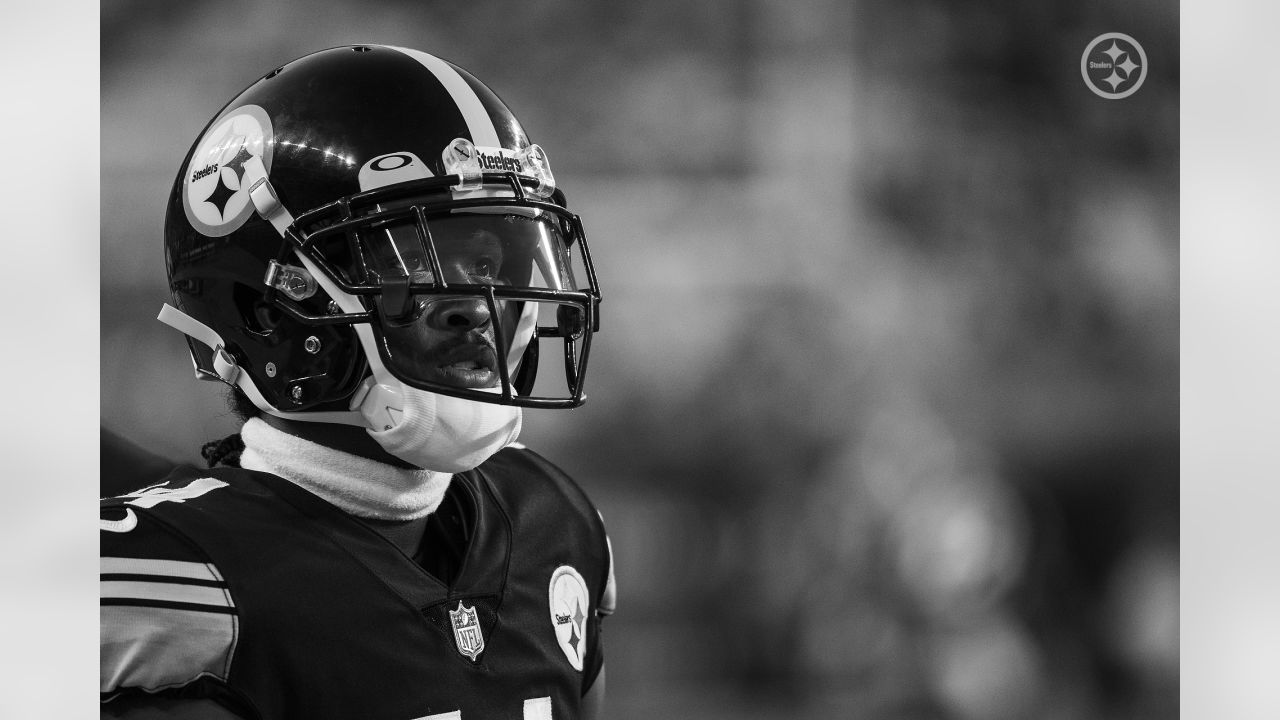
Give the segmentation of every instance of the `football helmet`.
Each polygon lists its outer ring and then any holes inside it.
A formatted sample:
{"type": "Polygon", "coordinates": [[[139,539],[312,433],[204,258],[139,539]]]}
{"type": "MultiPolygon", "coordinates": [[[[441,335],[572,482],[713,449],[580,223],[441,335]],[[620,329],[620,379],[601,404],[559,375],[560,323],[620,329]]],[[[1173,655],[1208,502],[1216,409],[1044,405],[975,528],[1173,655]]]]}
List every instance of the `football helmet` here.
{"type": "Polygon", "coordinates": [[[514,115],[492,91],[458,66],[420,51],[375,44],[325,49],[274,69],[239,94],[209,122],[188,153],[170,193],[165,224],[165,255],[173,306],[165,305],[159,319],[186,333],[197,376],[236,385],[261,411],[292,419],[365,425],[355,408],[372,389],[402,386],[458,398],[523,407],[566,408],[584,403],[583,383],[592,336],[598,330],[600,294],[581,220],[568,210],[543,148],[531,143],[514,115]],[[543,341],[558,344],[562,363],[551,371],[539,372],[543,341]]]}

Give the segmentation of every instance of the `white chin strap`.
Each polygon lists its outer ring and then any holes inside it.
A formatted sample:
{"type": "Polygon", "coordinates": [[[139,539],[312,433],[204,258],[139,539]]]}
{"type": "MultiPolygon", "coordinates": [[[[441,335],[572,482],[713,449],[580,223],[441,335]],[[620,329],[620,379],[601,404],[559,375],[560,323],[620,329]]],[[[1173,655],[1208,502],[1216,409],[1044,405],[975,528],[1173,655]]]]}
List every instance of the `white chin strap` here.
{"type": "MultiPolygon", "coordinates": [[[[348,411],[285,412],[269,404],[248,373],[243,372],[225,348],[225,342],[216,331],[166,303],[157,318],[213,350],[214,373],[224,382],[240,389],[261,412],[288,420],[342,424],[365,428],[388,452],[419,467],[432,470],[456,472],[472,468],[518,438],[522,416],[519,408],[456,398],[423,391],[405,385],[387,370],[377,351],[372,328],[367,322],[352,324],[371,370],[353,397],[348,411]]],[[[258,214],[283,237],[294,218],[280,202],[268,180],[260,158],[255,157],[245,164],[248,192],[258,214]]],[[[366,310],[357,297],[344,292],[304,254],[298,253],[297,258],[343,313],[356,314],[366,310]]],[[[536,322],[536,303],[526,303],[507,359],[512,375],[529,342],[536,322]]],[[[207,376],[197,368],[197,378],[207,376]]]]}
{"type": "Polygon", "coordinates": [[[369,390],[360,401],[360,410],[369,422],[367,432],[387,452],[417,467],[444,472],[459,472],[475,468],[498,451],[517,440],[522,427],[521,408],[463,399],[401,386],[398,393],[381,385],[373,386],[370,378],[365,385],[369,390]]]}
{"type": "MultiPolygon", "coordinates": [[[[267,401],[248,373],[243,372],[226,350],[224,341],[216,331],[167,303],[162,306],[157,319],[209,347],[213,352],[213,369],[218,379],[241,390],[250,401],[262,412],[285,419],[313,422],[335,423],[365,427],[366,423],[360,413],[352,411],[340,412],[292,412],[280,411],[267,401]]],[[[196,368],[196,378],[208,379],[207,372],[196,368]]]]}

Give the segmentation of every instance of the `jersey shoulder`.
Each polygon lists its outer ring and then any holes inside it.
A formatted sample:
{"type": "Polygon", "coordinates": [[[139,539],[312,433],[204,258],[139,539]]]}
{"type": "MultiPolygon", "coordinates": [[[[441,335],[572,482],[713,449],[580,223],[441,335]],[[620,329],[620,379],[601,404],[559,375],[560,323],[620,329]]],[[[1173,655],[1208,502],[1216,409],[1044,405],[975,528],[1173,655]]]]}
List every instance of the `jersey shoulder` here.
{"type": "Polygon", "coordinates": [[[523,490],[536,493],[552,492],[563,499],[589,509],[593,513],[597,512],[586,492],[569,474],[537,452],[520,443],[515,443],[498,452],[478,468],[502,489],[523,490]]]}
{"type": "MultiPolygon", "coordinates": [[[[577,509],[580,520],[590,526],[604,549],[606,579],[603,587],[597,594],[597,612],[602,615],[612,614],[616,610],[617,594],[612,543],[606,530],[603,516],[580,485],[566,472],[537,452],[517,442],[496,454],[480,468],[500,486],[509,487],[544,496],[550,491],[557,495],[562,504],[577,509]]],[[[563,522],[564,515],[558,517],[563,522]]]]}
{"type": "Polygon", "coordinates": [[[238,631],[236,602],[221,571],[210,559],[206,552],[163,513],[164,503],[188,503],[228,487],[228,483],[198,470],[179,468],[162,482],[101,502],[100,527],[100,670],[100,688],[105,700],[126,689],[153,692],[186,686],[201,679],[225,680],[234,654],[238,631]]]}

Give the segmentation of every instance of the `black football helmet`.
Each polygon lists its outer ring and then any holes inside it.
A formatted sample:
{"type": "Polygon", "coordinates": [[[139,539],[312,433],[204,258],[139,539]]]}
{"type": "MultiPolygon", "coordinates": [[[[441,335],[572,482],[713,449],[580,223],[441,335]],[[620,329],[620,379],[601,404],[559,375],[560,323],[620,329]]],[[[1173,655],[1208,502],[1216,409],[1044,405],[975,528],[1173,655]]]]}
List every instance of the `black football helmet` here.
{"type": "Polygon", "coordinates": [[[171,190],[165,226],[166,265],[174,303],[159,318],[186,333],[197,376],[238,386],[261,410],[290,418],[359,424],[351,410],[371,384],[403,383],[414,388],[479,401],[527,407],[564,408],[584,403],[583,382],[592,336],[598,329],[600,295],[580,217],[568,211],[543,149],[530,142],[516,118],[495,94],[463,69],[421,51],[364,44],[319,51],[272,70],[229,102],[202,131],[186,158],[171,190]],[[539,373],[540,341],[557,343],[564,362],[551,373],[539,373]],[[484,341],[461,342],[467,332],[484,341]]]}

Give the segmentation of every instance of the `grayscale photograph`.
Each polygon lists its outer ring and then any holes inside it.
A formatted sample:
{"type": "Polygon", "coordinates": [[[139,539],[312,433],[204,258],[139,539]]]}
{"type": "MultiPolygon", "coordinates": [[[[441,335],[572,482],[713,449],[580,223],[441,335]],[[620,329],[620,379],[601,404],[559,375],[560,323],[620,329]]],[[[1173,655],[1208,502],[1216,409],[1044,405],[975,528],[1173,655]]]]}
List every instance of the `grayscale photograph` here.
{"type": "Polygon", "coordinates": [[[705,0],[655,3],[350,1],[162,4],[121,0],[100,6],[100,711],[103,718],[458,720],[730,720],[1134,720],[1178,718],[1180,690],[1180,20],[1178,3],[705,0]]]}

